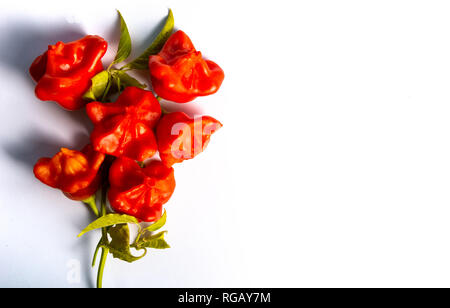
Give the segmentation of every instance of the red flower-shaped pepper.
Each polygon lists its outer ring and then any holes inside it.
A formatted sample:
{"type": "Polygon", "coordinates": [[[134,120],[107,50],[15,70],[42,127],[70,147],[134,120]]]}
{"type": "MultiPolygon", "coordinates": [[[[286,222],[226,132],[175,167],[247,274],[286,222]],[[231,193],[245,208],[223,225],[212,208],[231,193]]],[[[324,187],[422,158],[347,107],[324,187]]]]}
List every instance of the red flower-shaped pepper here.
{"type": "Polygon", "coordinates": [[[180,103],[185,103],[191,101],[197,97],[216,93],[224,80],[224,72],[217,64],[209,60],[203,59],[201,52],[197,51],[189,38],[183,31],[179,30],[170,37],[165,44],[159,54],[150,56],[149,59],[149,67],[152,84],[154,91],[161,97],[168,100],[180,103]]]}
{"type": "Polygon", "coordinates": [[[161,115],[161,109],[158,101],[150,91],[146,91],[136,87],[127,87],[121,94],[115,103],[105,103],[95,102],[89,103],[86,107],[87,113],[95,126],[91,136],[92,143],[97,151],[118,157],[122,155],[139,161],[142,161],[153,156],[157,150],[156,140],[153,132],[153,128],[156,124],[161,115]]]}
{"type": "Polygon", "coordinates": [[[200,116],[193,119],[189,117],[183,112],[173,112],[163,116],[159,122],[156,129],[158,145],[161,160],[168,166],[193,158],[204,150],[209,142],[210,136],[223,126],[220,122],[209,116],[200,116]]]}
{"type": "Polygon", "coordinates": [[[45,53],[35,59],[29,70],[32,77],[37,83],[35,90],[35,94],[40,100],[47,101],[55,101],[64,108],[70,110],[74,110],[82,108],[86,103],[81,97],[90,87],[92,77],[103,70],[101,59],[106,52],[107,48],[107,43],[102,37],[89,35],[79,40],[68,43],[58,42],[54,45],[50,45],[45,53]]]}
{"type": "Polygon", "coordinates": [[[142,169],[134,160],[124,157],[120,157],[114,161],[110,169],[109,179],[110,183],[110,189],[108,193],[108,198],[111,205],[115,211],[133,216],[143,221],[150,222],[158,220],[162,214],[162,206],[169,200],[173,193],[175,188],[174,168],[167,167],[159,161],[153,161],[142,169]]]}
{"type": "Polygon", "coordinates": [[[104,159],[104,154],[95,151],[90,143],[81,151],[72,150],[65,148],[61,148],[61,151],[51,158],[41,158],[35,165],[33,170],[36,177],[45,184],[51,187],[59,189],[69,198],[75,200],[84,200],[93,195],[98,190],[100,183],[100,178],[99,169],[104,159]]]}

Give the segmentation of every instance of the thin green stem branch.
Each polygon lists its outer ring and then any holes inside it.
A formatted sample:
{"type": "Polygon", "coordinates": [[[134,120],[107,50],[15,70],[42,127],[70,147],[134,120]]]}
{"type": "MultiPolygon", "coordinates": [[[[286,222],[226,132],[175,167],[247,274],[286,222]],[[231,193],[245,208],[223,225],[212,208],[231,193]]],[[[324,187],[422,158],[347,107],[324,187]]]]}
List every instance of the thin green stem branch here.
{"type": "Polygon", "coordinates": [[[92,263],[92,267],[95,267],[96,260],[98,253],[99,250],[101,246],[103,237],[99,240],[99,241],[96,247],[93,258],[92,263]]]}
{"type": "MultiPolygon", "coordinates": [[[[102,251],[101,258],[98,270],[97,279],[97,288],[102,288],[102,282],[104,269],[109,250],[108,248],[103,246],[102,251]]],[[[107,215],[106,214],[106,201],[107,185],[106,185],[102,188],[101,207],[101,216],[107,215]]],[[[99,244],[102,243],[107,243],[108,241],[107,234],[107,230],[106,228],[102,228],[102,237],[99,244]]]]}

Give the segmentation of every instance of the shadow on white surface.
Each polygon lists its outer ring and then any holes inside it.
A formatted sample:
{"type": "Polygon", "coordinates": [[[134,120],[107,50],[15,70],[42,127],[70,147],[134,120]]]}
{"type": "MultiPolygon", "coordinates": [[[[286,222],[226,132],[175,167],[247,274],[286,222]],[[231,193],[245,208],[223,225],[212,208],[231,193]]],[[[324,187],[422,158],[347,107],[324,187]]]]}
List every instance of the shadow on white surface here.
{"type": "MultiPolygon", "coordinates": [[[[35,85],[30,76],[28,71],[31,64],[35,58],[44,52],[49,44],[53,44],[59,41],[67,42],[79,39],[85,35],[79,25],[70,23],[62,18],[59,22],[37,23],[24,20],[18,20],[13,23],[8,24],[7,29],[2,32],[6,34],[2,39],[2,43],[3,47],[0,51],[0,65],[5,66],[17,71],[19,76],[22,76],[29,86],[29,89],[22,89],[33,93],[35,85]]],[[[89,137],[87,134],[79,133],[72,138],[74,141],[69,144],[52,136],[36,127],[34,127],[15,143],[10,143],[2,144],[2,149],[12,158],[25,164],[28,168],[32,167],[40,157],[51,157],[63,146],[79,149],[89,142],[89,137]]],[[[50,113],[58,113],[58,117],[63,117],[72,122],[77,122],[87,131],[91,130],[92,125],[86,115],[84,110],[74,111],[71,112],[63,110],[57,106],[47,106],[50,108],[44,108],[50,113]]],[[[39,102],[43,104],[56,104],[53,102],[39,102]]]]}
{"type": "Polygon", "coordinates": [[[22,20],[8,25],[4,33],[8,33],[6,37],[2,38],[2,43],[3,47],[0,51],[0,62],[17,70],[25,73],[24,76],[28,76],[28,70],[30,65],[36,57],[44,52],[49,44],[54,44],[59,41],[67,42],[79,39],[85,35],[79,25],[73,24],[63,20],[57,23],[51,23],[39,24],[22,20]]]}
{"type": "MultiPolygon", "coordinates": [[[[16,143],[4,145],[2,149],[13,159],[22,163],[28,168],[32,168],[39,158],[44,157],[52,157],[59,151],[61,147],[64,147],[64,141],[60,140],[55,140],[55,138],[39,131],[33,130],[28,136],[16,143]]],[[[82,149],[89,141],[89,136],[81,133],[75,136],[72,144],[74,149],[82,149]]]]}

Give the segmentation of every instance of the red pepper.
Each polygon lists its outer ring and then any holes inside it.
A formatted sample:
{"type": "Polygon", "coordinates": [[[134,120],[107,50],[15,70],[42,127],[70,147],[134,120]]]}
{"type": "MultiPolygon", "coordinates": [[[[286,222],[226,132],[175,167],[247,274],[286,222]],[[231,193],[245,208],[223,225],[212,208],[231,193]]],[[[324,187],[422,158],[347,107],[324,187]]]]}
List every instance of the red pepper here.
{"type": "Polygon", "coordinates": [[[58,42],[54,45],[49,45],[47,51],[35,59],[29,70],[32,77],[37,83],[35,90],[35,94],[40,100],[47,101],[55,101],[64,108],[71,110],[81,109],[86,103],[81,97],[90,87],[92,77],[103,70],[101,59],[106,52],[107,48],[107,43],[102,37],[89,35],[79,40],[68,43],[58,42]]]}
{"type": "Polygon", "coordinates": [[[90,143],[81,151],[77,151],[64,148],[52,158],[41,158],[35,165],[33,170],[36,177],[45,184],[51,187],[59,189],[69,198],[75,200],[84,200],[93,195],[99,189],[100,179],[99,169],[104,159],[104,154],[95,151],[90,143]]]}
{"type": "Polygon", "coordinates": [[[182,112],[173,112],[163,116],[159,122],[156,130],[157,134],[158,148],[160,153],[160,157],[164,164],[168,166],[193,158],[204,150],[209,142],[210,136],[216,131],[222,127],[221,123],[213,118],[208,116],[203,116],[192,119],[182,112]]]}
{"type": "Polygon", "coordinates": [[[121,94],[115,103],[105,103],[95,102],[89,103],[86,107],[87,113],[95,126],[91,136],[91,140],[96,150],[100,152],[118,157],[122,155],[139,161],[143,161],[148,158],[152,157],[157,151],[157,146],[154,134],[153,129],[161,115],[161,109],[158,101],[150,91],[146,91],[136,87],[127,87],[121,94]]]}
{"type": "Polygon", "coordinates": [[[169,200],[173,193],[175,188],[174,168],[167,167],[159,161],[153,161],[143,169],[134,160],[124,157],[120,157],[114,161],[110,169],[109,178],[111,187],[108,193],[108,198],[111,205],[115,211],[133,216],[141,220],[149,222],[158,220],[162,214],[162,206],[169,200]]]}
{"type": "Polygon", "coordinates": [[[154,91],[161,97],[168,100],[180,103],[185,103],[191,101],[199,96],[205,96],[217,92],[224,78],[224,72],[217,64],[209,60],[203,59],[201,52],[197,51],[189,38],[183,31],[179,30],[172,35],[167,41],[158,55],[153,55],[149,57],[149,67],[152,84],[154,91]]]}

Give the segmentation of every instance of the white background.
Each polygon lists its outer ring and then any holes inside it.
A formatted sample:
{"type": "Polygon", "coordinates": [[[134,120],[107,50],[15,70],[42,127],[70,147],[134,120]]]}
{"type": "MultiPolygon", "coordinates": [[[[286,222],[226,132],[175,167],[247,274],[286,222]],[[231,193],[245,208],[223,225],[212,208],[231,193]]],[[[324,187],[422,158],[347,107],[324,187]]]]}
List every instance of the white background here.
{"type": "Polygon", "coordinates": [[[102,35],[112,44],[104,63],[108,65],[117,45],[118,24],[115,9],[120,9],[127,21],[135,48],[133,55],[138,54],[152,38],[171,7],[174,13],[176,28],[184,30],[203,54],[221,65],[227,76],[219,93],[181,107],[191,114],[208,114],[222,121],[225,127],[213,136],[207,150],[195,159],[176,166],[177,189],[167,206],[170,250],[151,252],[141,261],[131,264],[108,258],[103,286],[113,287],[450,287],[450,273],[450,55],[450,5],[445,1],[116,1],[98,2],[2,1],[0,12],[0,287],[92,287],[96,270],[89,266],[100,233],[93,232],[80,239],[75,236],[93,219],[86,207],[65,198],[59,191],[48,188],[34,178],[31,167],[39,157],[54,155],[61,146],[79,147],[87,141],[91,126],[83,111],[69,113],[52,103],[41,102],[34,97],[33,84],[27,72],[30,62],[51,43],[76,39],[87,33],[102,35]],[[77,283],[66,279],[73,264],[79,264],[81,280],[77,283]]]}

